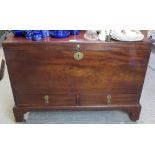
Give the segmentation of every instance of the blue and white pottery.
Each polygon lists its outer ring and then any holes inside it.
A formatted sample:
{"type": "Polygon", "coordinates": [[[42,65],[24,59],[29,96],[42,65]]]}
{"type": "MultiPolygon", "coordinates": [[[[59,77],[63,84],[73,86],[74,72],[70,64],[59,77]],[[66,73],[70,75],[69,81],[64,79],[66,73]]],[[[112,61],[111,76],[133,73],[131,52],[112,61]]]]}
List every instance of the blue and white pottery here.
{"type": "Polygon", "coordinates": [[[79,35],[80,34],[80,30],[70,30],[70,34],[73,35],[79,35]]]}
{"type": "Polygon", "coordinates": [[[24,30],[12,30],[12,31],[16,38],[17,37],[23,37],[25,32],[24,30]]]}
{"type": "Polygon", "coordinates": [[[50,36],[54,38],[65,38],[69,36],[70,35],[70,31],[68,30],[51,30],[50,32],[50,36]]]}

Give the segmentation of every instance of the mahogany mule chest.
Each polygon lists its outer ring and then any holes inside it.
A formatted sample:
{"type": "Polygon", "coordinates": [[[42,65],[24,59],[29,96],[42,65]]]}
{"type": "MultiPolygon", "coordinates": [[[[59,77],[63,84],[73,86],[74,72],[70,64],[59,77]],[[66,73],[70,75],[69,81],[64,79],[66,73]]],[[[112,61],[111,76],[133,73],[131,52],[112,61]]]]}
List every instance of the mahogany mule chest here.
{"type": "Polygon", "coordinates": [[[132,120],[135,121],[139,119],[140,111],[141,111],[140,98],[146,72],[151,49],[151,43],[145,38],[144,41],[136,42],[122,42],[112,41],[108,42],[96,41],[88,41],[83,39],[83,33],[76,37],[77,41],[72,42],[72,36],[65,39],[56,39],[48,38],[41,41],[28,41],[23,38],[16,38],[10,35],[3,43],[4,51],[13,93],[15,102],[15,105],[13,109],[14,115],[17,122],[23,121],[23,116],[26,112],[42,110],[111,110],[121,110],[127,112],[132,120]]]}

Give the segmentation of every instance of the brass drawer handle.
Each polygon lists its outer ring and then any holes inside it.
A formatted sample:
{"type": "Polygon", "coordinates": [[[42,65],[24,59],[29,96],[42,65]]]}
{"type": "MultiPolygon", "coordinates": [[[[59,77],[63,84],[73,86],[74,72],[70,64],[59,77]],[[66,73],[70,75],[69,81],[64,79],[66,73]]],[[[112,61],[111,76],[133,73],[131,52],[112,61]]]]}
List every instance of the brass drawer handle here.
{"type": "Polygon", "coordinates": [[[74,59],[78,61],[82,60],[84,57],[84,53],[77,51],[79,52],[74,53],[74,59]]]}
{"type": "Polygon", "coordinates": [[[110,104],[111,104],[112,97],[109,93],[107,96],[107,103],[110,104]]]}
{"type": "Polygon", "coordinates": [[[44,103],[47,104],[49,103],[49,97],[50,96],[46,95],[44,97],[44,103]]]}

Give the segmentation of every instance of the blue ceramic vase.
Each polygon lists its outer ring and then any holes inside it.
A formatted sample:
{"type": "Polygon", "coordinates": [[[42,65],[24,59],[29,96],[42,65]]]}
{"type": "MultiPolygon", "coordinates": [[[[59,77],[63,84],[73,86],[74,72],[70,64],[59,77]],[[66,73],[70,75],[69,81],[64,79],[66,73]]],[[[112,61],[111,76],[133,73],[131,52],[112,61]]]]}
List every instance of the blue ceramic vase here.
{"type": "Polygon", "coordinates": [[[68,30],[50,30],[50,36],[54,38],[65,38],[69,36],[70,35],[70,31],[68,30]]]}
{"type": "Polygon", "coordinates": [[[80,30],[70,30],[70,34],[73,35],[79,35],[80,34],[80,30]]]}
{"type": "Polygon", "coordinates": [[[12,30],[12,31],[16,37],[24,37],[29,40],[32,40],[37,41],[50,36],[54,38],[66,38],[70,35],[78,35],[80,34],[80,30],[12,30]]]}
{"type": "Polygon", "coordinates": [[[15,36],[16,37],[23,37],[25,35],[25,31],[23,30],[11,30],[15,36]]]}
{"type": "Polygon", "coordinates": [[[49,30],[41,30],[42,32],[42,37],[45,38],[50,36],[50,34],[49,30]]]}
{"type": "Polygon", "coordinates": [[[26,39],[31,40],[37,41],[41,40],[43,36],[42,35],[42,31],[40,30],[27,30],[26,29],[25,34],[26,39]]]}

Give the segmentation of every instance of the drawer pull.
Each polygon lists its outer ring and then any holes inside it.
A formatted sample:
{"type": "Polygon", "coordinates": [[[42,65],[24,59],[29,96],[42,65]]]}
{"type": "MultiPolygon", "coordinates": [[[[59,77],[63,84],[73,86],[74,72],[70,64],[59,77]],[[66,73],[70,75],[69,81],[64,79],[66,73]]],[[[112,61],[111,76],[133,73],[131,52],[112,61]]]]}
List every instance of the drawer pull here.
{"type": "Polygon", "coordinates": [[[107,103],[110,104],[111,104],[111,100],[112,98],[110,94],[108,95],[107,96],[107,103]]]}
{"type": "Polygon", "coordinates": [[[74,53],[74,59],[78,61],[82,60],[84,58],[84,54],[81,52],[78,52],[74,53]]]}
{"type": "Polygon", "coordinates": [[[44,97],[44,103],[47,104],[49,103],[49,97],[50,96],[46,95],[44,97]]]}

